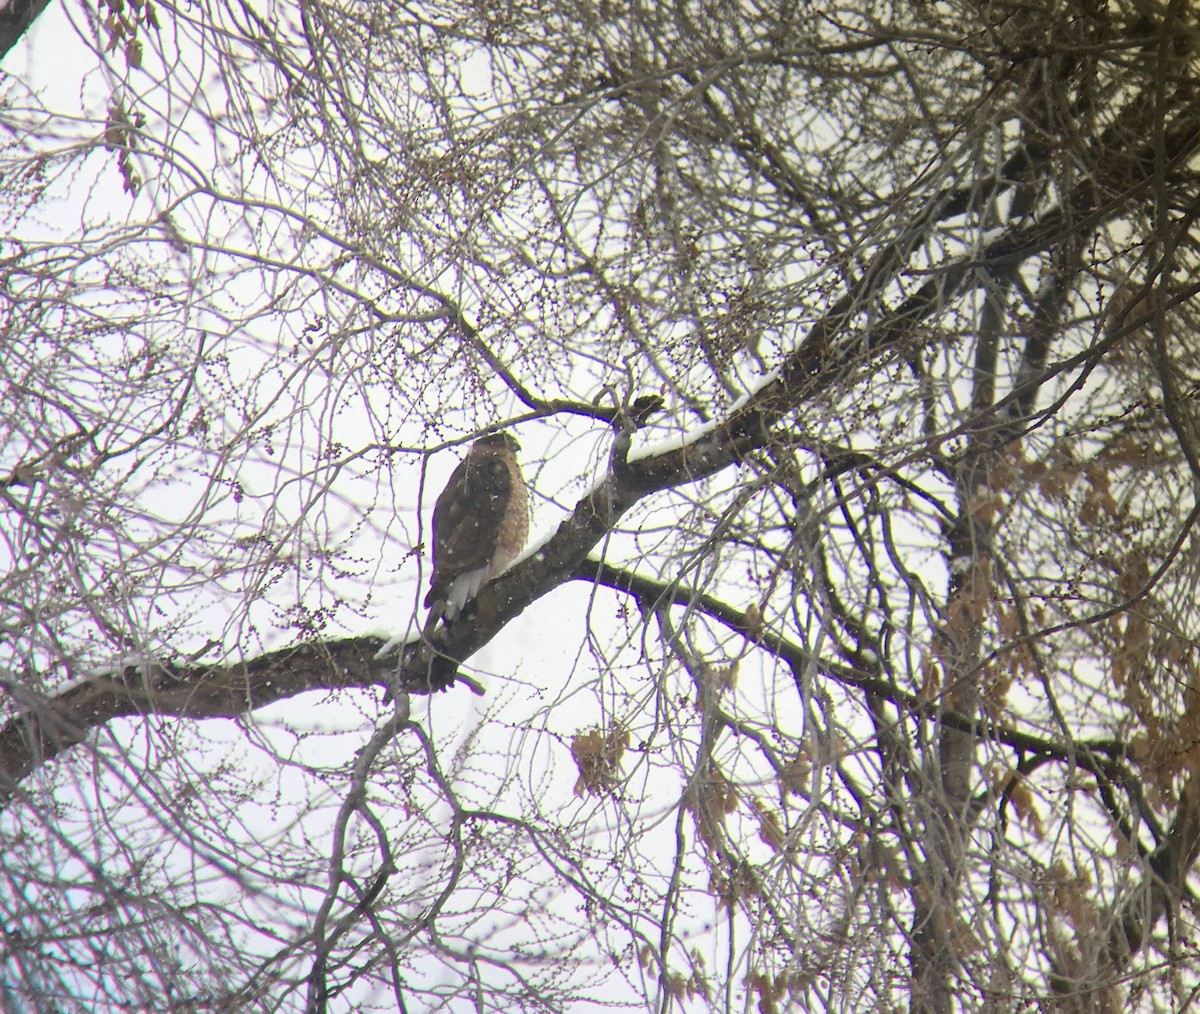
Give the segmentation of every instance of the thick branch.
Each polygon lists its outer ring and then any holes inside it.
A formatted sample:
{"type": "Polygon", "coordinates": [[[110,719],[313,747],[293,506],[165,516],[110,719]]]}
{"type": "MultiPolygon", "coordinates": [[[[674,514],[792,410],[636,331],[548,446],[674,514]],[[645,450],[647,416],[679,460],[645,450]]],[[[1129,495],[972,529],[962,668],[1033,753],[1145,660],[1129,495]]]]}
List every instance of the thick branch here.
{"type": "Polygon", "coordinates": [[[48,698],[13,685],[6,687],[22,706],[22,712],[0,728],[0,804],[8,801],[15,792],[18,782],[42,764],[85,739],[91,730],[119,717],[154,713],[195,719],[236,716],[307,690],[366,686],[387,681],[392,666],[376,657],[384,642],[378,638],[366,637],[339,641],[317,642],[284,649],[226,667],[133,666],[95,677],[56,696],[48,698]]]}
{"type": "Polygon", "coordinates": [[[1128,745],[1121,739],[1102,739],[1064,743],[1027,733],[990,719],[973,718],[946,708],[944,703],[903,690],[893,682],[871,672],[816,658],[805,647],[775,632],[754,617],[721,600],[679,583],[665,583],[589,558],[575,575],[576,579],[588,581],[628,593],[653,608],[665,602],[698,610],[787,664],[799,681],[800,674],[813,666],[826,678],[893,704],[900,712],[914,719],[937,721],[984,739],[1003,743],[1021,752],[1066,763],[1086,769],[1100,777],[1127,784],[1133,776],[1122,764],[1128,745]]]}
{"type": "Polygon", "coordinates": [[[1113,981],[1119,980],[1124,975],[1133,956],[1145,946],[1157,923],[1176,907],[1187,891],[1187,879],[1200,853],[1200,771],[1192,771],[1180,795],[1175,817],[1163,841],[1149,856],[1144,889],[1133,889],[1109,935],[1108,953],[1113,981]]]}
{"type": "Polygon", "coordinates": [[[36,19],[48,5],[49,0],[10,0],[8,6],[0,9],[0,61],[4,58],[17,43],[36,19]]]}

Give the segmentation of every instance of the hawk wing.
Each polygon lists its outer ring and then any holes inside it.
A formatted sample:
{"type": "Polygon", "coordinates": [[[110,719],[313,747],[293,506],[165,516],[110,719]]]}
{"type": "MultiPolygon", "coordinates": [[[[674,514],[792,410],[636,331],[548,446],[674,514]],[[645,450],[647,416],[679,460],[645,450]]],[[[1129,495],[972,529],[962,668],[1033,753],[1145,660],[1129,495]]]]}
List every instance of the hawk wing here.
{"type": "Polygon", "coordinates": [[[474,447],[458,465],[436,503],[433,516],[433,572],[430,589],[425,599],[427,608],[437,602],[445,602],[452,586],[458,577],[492,566],[501,540],[502,527],[513,493],[513,479],[508,465],[502,457],[484,448],[474,447]]]}

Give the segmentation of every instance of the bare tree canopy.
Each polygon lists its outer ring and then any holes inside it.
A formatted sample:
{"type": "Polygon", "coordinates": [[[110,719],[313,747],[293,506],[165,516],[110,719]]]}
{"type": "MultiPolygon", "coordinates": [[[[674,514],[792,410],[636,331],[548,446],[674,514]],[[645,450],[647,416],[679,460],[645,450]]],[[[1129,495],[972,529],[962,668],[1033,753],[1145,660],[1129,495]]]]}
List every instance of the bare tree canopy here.
{"type": "Polygon", "coordinates": [[[1200,1005],[1200,609],[1200,313],[1200,13],[1181,0],[581,3],[313,1],[295,5],[64,0],[25,37],[31,74],[0,78],[0,501],[0,932],[4,1011],[679,1010],[1183,1012],[1200,1005]],[[500,429],[519,438],[532,509],[531,546],[457,616],[436,628],[424,616],[434,498],[476,437],[500,429]]]}

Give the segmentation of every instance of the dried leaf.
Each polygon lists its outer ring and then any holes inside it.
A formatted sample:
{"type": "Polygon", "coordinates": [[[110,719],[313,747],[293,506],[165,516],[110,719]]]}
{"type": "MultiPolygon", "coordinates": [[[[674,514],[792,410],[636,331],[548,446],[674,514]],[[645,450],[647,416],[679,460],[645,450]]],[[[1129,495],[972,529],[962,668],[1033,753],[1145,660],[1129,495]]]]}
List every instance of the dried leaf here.
{"type": "Polygon", "coordinates": [[[612,794],[620,784],[622,776],[620,765],[622,757],[630,742],[630,733],[618,724],[606,733],[598,726],[574,736],[571,749],[579,774],[574,790],[576,795],[581,795],[585,792],[596,795],[612,794]]]}

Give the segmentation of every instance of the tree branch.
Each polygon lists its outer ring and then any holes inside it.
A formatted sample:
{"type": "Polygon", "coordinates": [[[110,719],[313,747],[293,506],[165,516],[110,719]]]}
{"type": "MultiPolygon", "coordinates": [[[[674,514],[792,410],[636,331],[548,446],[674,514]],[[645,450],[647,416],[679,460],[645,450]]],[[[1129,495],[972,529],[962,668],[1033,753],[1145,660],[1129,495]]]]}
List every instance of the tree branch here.
{"type": "Polygon", "coordinates": [[[23,710],[0,728],[0,805],[8,803],[20,780],[42,764],[86,739],[89,731],[119,717],[158,714],[196,719],[240,716],[252,710],[308,690],[369,686],[388,681],[392,665],[377,656],[385,642],[380,638],[366,637],[335,641],[313,642],[283,649],[224,667],[202,666],[181,667],[160,663],[127,667],[96,676],[53,697],[43,696],[9,680],[1,684],[23,710]]]}
{"type": "Polygon", "coordinates": [[[49,0],[11,0],[7,7],[0,8],[0,61],[7,55],[48,5],[49,0]]]}

